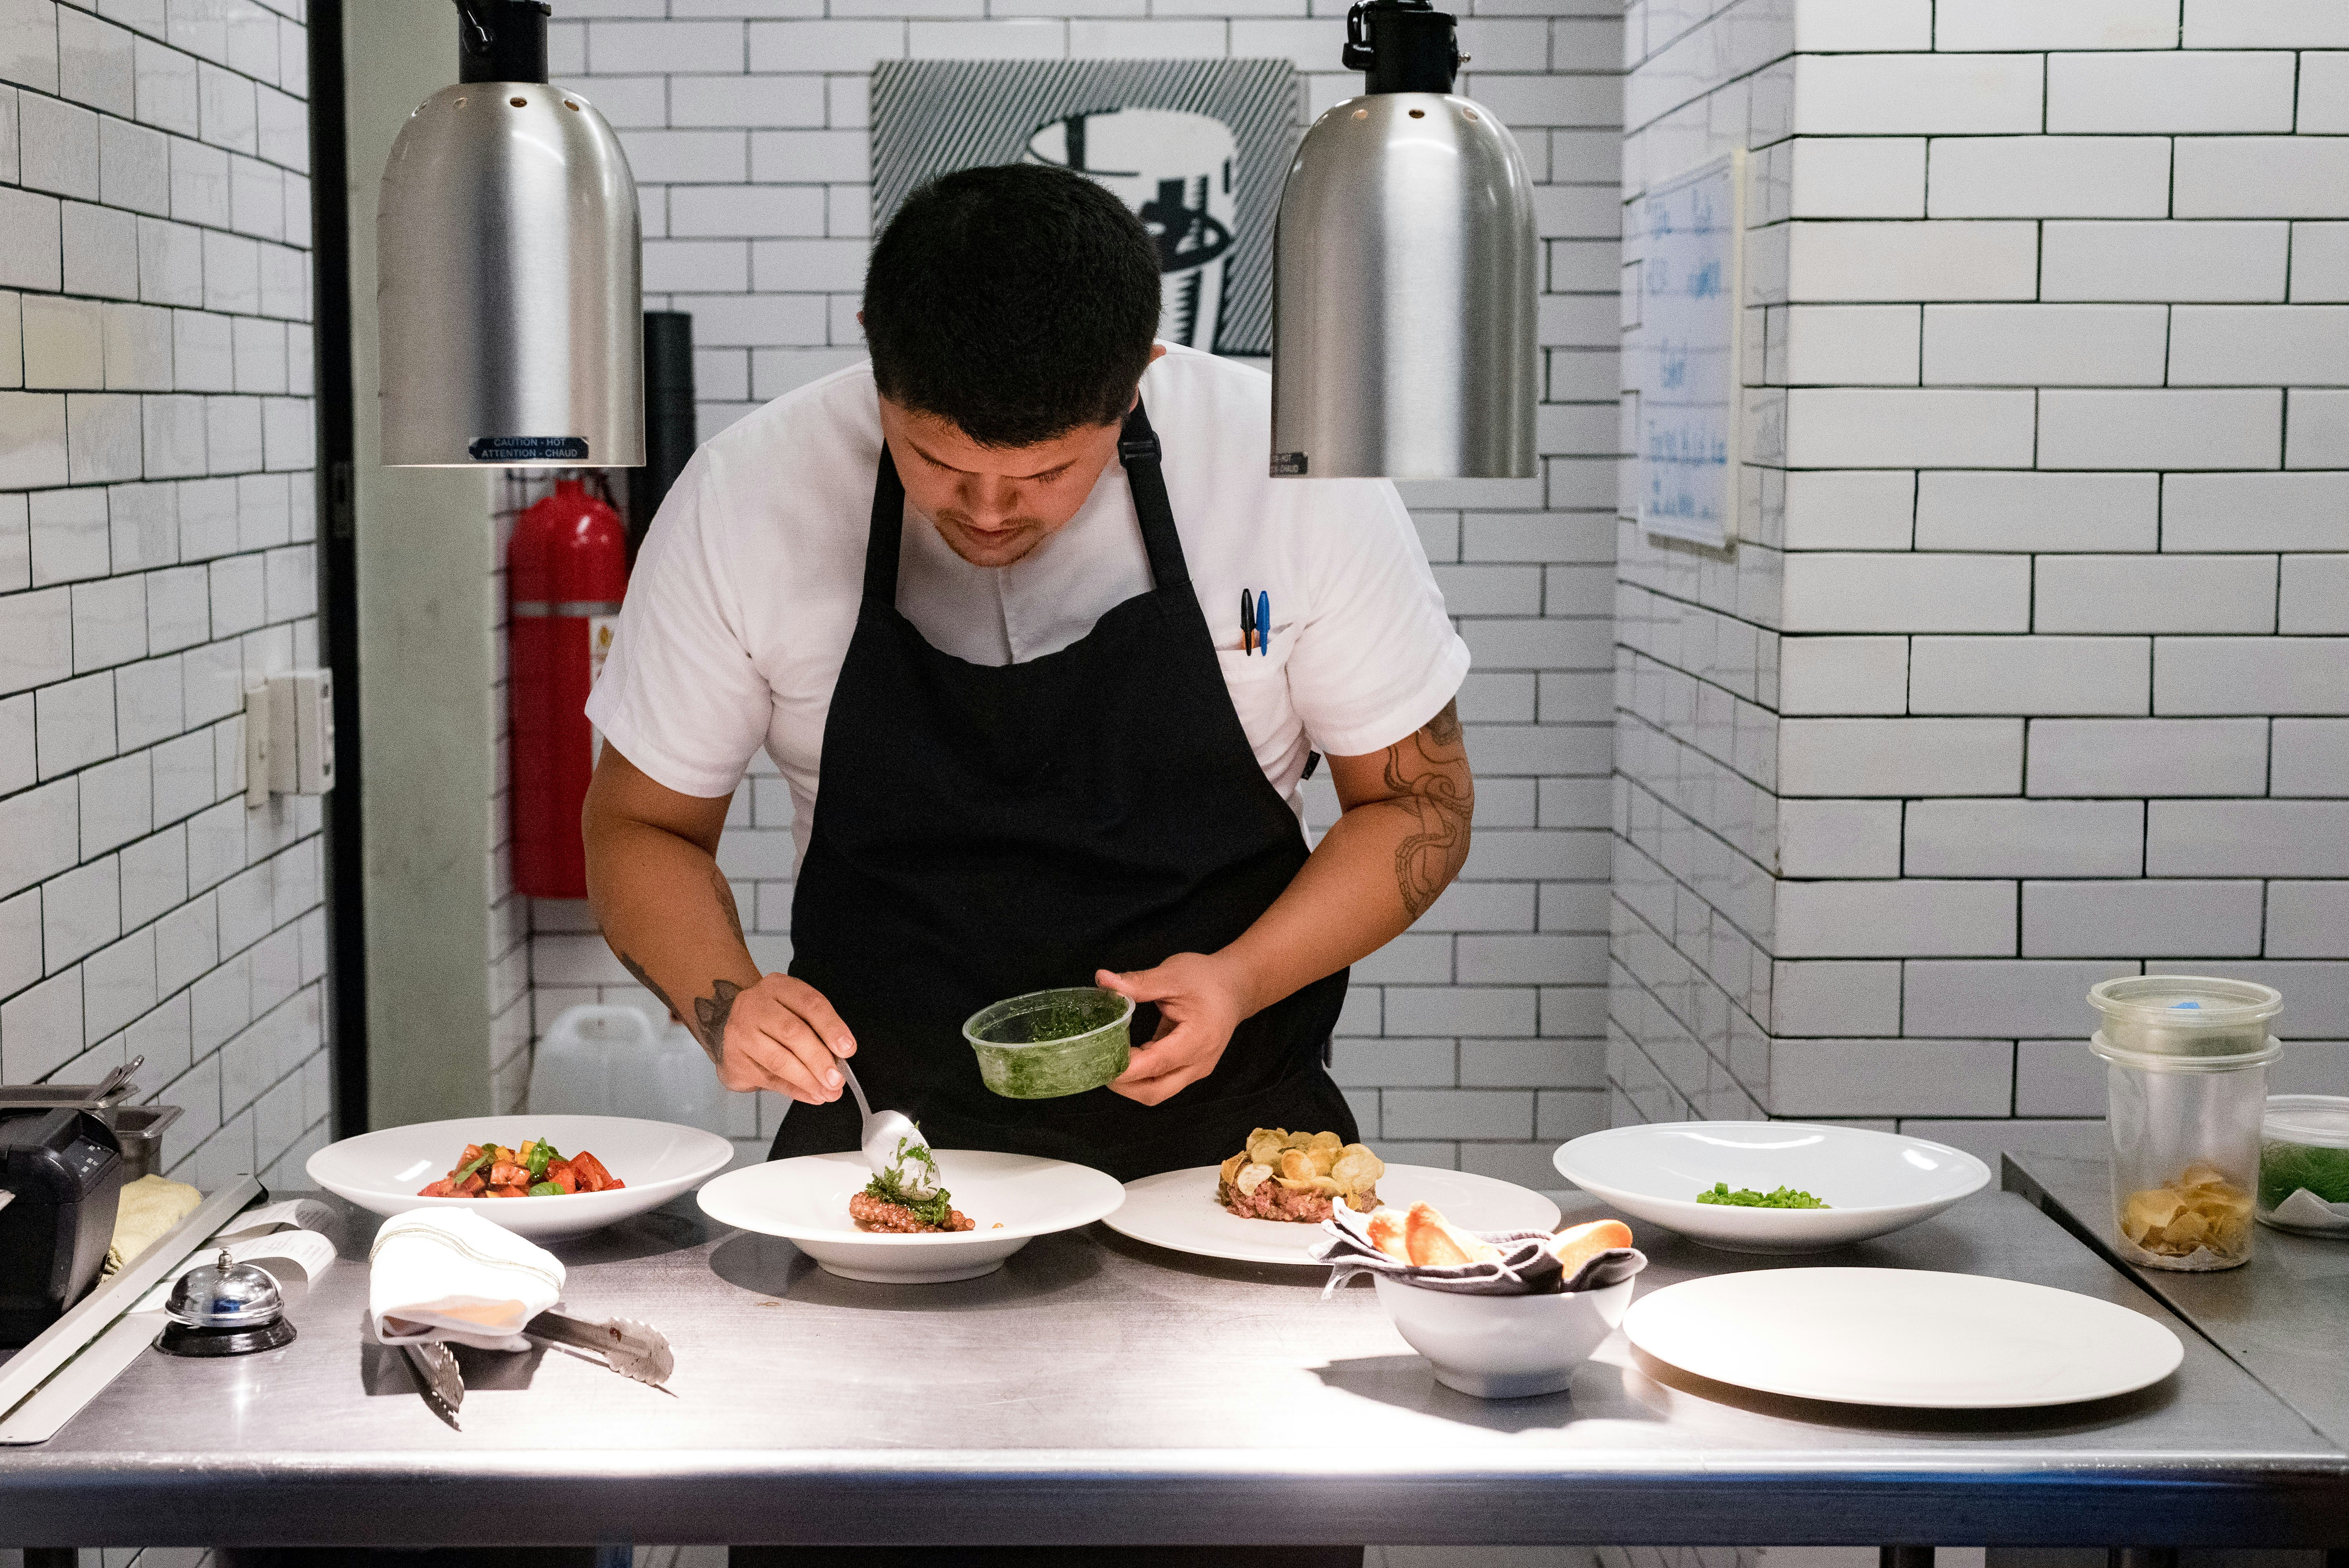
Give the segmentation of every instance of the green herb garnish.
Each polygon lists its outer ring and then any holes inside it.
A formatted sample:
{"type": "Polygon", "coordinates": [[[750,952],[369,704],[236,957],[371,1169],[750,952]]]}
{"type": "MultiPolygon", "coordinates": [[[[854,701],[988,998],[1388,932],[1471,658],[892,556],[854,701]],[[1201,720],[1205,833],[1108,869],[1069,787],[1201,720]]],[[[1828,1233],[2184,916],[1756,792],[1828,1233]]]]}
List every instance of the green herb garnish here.
{"type": "Polygon", "coordinates": [[[890,1165],[869,1181],[863,1191],[880,1200],[905,1207],[926,1226],[943,1227],[950,1212],[949,1194],[939,1184],[939,1173],[929,1148],[901,1137],[890,1165]],[[918,1167],[921,1175],[909,1181],[905,1169],[909,1164],[918,1167]],[[929,1190],[926,1196],[914,1196],[908,1188],[926,1185],[929,1190]]]}
{"type": "Polygon", "coordinates": [[[528,1195],[535,1196],[554,1195],[564,1195],[564,1190],[558,1183],[550,1181],[537,1182],[528,1187],[528,1195]]]}
{"type": "Polygon", "coordinates": [[[1713,1188],[1697,1193],[1696,1202],[1705,1204],[1779,1209],[1826,1209],[1831,1207],[1807,1192],[1780,1186],[1766,1193],[1751,1189],[1730,1190],[1725,1182],[1717,1182],[1713,1188]]]}
{"type": "Polygon", "coordinates": [[[541,1139],[524,1145],[518,1161],[525,1167],[533,1181],[543,1181],[549,1163],[562,1157],[550,1141],[541,1139]]]}
{"type": "Polygon", "coordinates": [[[2260,1199],[2262,1208],[2273,1211],[2296,1191],[2304,1189],[2328,1203],[2349,1202],[2349,1149],[2294,1141],[2271,1136],[2262,1140],[2260,1172],[2260,1199]]]}

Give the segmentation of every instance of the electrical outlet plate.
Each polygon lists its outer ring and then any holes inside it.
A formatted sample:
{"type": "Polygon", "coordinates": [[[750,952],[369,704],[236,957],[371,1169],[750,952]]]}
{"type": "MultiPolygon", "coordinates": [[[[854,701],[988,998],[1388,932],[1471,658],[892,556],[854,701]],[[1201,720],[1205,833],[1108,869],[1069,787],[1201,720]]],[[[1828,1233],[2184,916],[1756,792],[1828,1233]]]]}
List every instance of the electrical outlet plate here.
{"type": "Polygon", "coordinates": [[[272,686],[265,680],[247,686],[245,692],[244,722],[244,800],[249,810],[268,804],[273,780],[272,758],[273,726],[271,721],[272,686]]]}
{"type": "Polygon", "coordinates": [[[303,669],[279,673],[248,686],[245,693],[245,800],[249,810],[265,804],[273,794],[320,795],[332,789],[335,777],[331,672],[322,669],[303,669]]]}

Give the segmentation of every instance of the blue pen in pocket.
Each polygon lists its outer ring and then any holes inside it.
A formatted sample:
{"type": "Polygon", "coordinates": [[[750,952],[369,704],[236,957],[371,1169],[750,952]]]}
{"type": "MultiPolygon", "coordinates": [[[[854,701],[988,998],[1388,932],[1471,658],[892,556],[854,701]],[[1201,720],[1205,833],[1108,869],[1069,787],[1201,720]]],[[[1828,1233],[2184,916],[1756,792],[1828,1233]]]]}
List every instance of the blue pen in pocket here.
{"type": "Polygon", "coordinates": [[[1258,592],[1255,608],[1256,643],[1258,653],[1268,656],[1269,624],[1268,593],[1258,592]]]}

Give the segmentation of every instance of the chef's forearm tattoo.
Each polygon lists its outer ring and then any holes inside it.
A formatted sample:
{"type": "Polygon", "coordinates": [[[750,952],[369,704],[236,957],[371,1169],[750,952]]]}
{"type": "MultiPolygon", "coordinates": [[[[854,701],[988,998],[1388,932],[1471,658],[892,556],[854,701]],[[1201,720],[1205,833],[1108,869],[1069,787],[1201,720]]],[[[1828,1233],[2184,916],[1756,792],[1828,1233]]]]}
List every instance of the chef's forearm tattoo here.
{"type": "Polygon", "coordinates": [[[650,992],[661,1002],[672,1017],[682,1021],[682,1016],[673,1002],[642,965],[631,955],[616,948],[614,952],[618,960],[638,984],[650,992]]]}
{"type": "Polygon", "coordinates": [[[694,1007],[701,1044],[706,1052],[715,1063],[722,1058],[727,1024],[735,1001],[744,987],[720,977],[713,981],[712,996],[695,998],[694,1007]]]}
{"type": "Polygon", "coordinates": [[[1378,803],[1409,814],[1413,824],[1395,850],[1395,868],[1399,892],[1410,918],[1419,918],[1458,872],[1468,852],[1475,786],[1467,771],[1460,722],[1451,702],[1418,731],[1385,751],[1382,779],[1392,794],[1378,803]]]}
{"type": "Polygon", "coordinates": [[[738,904],[729,881],[721,871],[712,869],[713,883],[719,905],[725,913],[735,939],[748,946],[738,904]]]}

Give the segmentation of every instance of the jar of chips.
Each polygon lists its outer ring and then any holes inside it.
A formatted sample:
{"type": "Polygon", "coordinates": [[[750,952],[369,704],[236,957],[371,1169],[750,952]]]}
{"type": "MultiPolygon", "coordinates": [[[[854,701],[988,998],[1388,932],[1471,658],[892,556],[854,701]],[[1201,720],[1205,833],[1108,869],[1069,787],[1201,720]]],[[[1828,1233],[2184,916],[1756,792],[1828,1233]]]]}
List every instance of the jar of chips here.
{"type": "Polygon", "coordinates": [[[2145,975],[2105,981],[2088,994],[2104,1018],[2090,1045],[2107,1064],[2108,1115],[2116,1227],[2121,1255],[2147,1266],[2187,1272],[2237,1267],[2251,1258],[2267,1066],[2281,1050],[2268,1026],[2282,1005],[2279,992],[2253,983],[2206,977],[2145,975]]]}

